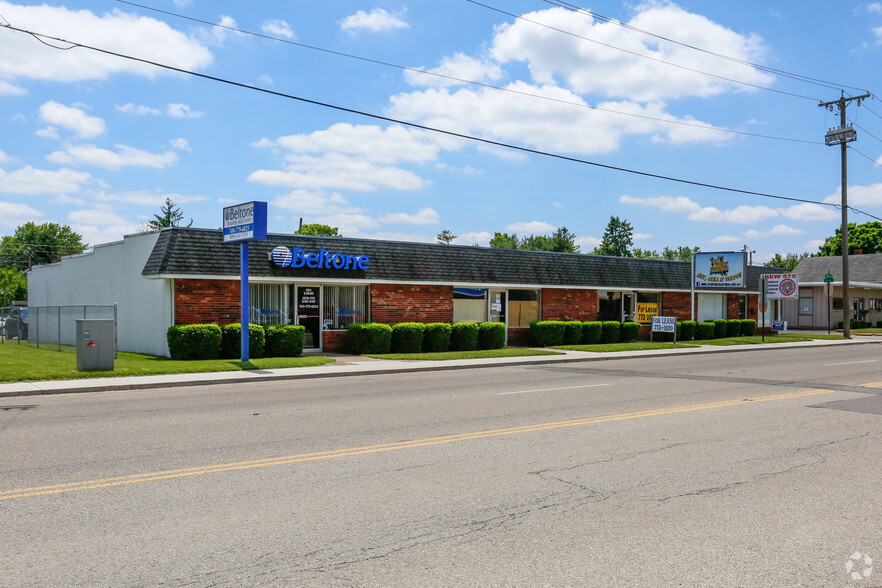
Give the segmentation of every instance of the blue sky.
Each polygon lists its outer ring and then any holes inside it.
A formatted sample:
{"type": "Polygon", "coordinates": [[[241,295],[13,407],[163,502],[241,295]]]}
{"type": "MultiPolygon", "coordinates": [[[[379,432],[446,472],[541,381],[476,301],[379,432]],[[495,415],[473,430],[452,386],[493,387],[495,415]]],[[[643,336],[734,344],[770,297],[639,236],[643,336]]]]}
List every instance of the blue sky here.
{"type": "MultiPolygon", "coordinates": [[[[826,130],[838,124],[838,115],[818,107],[819,101],[877,91],[882,53],[882,2],[817,2],[597,2],[589,4],[537,0],[303,1],[144,0],[141,6],[106,0],[36,4],[0,1],[0,23],[300,98],[552,154],[689,181],[819,202],[839,202],[839,149],[823,145],[826,130]]],[[[493,233],[544,234],[566,225],[587,253],[595,246],[612,214],[631,222],[640,249],[699,245],[705,251],[752,249],[760,262],[777,253],[813,251],[841,222],[836,208],[700,187],[480,143],[175,72],[81,48],[55,49],[24,33],[0,27],[0,236],[28,221],[70,224],[90,244],[109,242],[140,230],[169,196],[198,227],[220,227],[223,206],[254,200],[269,202],[269,232],[292,233],[300,220],[337,226],[345,236],[431,242],[444,228],[459,236],[455,244],[486,245],[493,233]]],[[[846,110],[859,135],[849,152],[849,205],[882,218],[882,104],[875,96],[846,110]]],[[[853,223],[874,220],[851,212],[853,223]]]]}

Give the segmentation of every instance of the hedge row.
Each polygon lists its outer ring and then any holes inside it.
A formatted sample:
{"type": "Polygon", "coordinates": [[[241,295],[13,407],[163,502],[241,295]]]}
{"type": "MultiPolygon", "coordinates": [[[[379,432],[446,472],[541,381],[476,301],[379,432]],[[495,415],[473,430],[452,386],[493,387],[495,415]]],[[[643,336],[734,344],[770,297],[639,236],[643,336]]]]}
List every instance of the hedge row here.
{"type": "Polygon", "coordinates": [[[349,326],[348,330],[349,344],[354,353],[363,354],[408,353],[455,351],[467,351],[481,349],[495,349],[504,347],[506,331],[504,323],[492,322],[470,323],[463,322],[451,324],[445,323],[424,323],[405,322],[392,324],[368,323],[356,323],[349,326]]]}
{"type": "MultiPolygon", "coordinates": [[[[631,322],[605,321],[535,321],[530,324],[531,344],[539,347],[582,344],[586,345],[637,341],[642,324],[631,322]]],[[[718,319],[699,323],[692,321],[678,321],[676,325],[676,340],[696,340],[755,335],[757,323],[752,319],[718,319]]],[[[673,340],[673,335],[665,333],[658,333],[653,336],[661,340],[673,340]]]]}
{"type": "MultiPolygon", "coordinates": [[[[872,323],[867,321],[857,320],[850,320],[850,329],[859,329],[870,328],[872,323]]],[[[837,324],[837,329],[842,329],[844,325],[843,321],[839,321],[837,324]]],[[[876,328],[882,328],[882,321],[876,321],[876,328]]]]}
{"type": "MultiPolygon", "coordinates": [[[[167,342],[171,358],[176,360],[237,359],[241,357],[241,323],[222,325],[208,324],[173,325],[167,331],[167,342]]],[[[267,357],[292,357],[302,355],[305,340],[305,327],[297,325],[270,325],[265,328],[261,325],[249,324],[249,358],[267,357]]]]}

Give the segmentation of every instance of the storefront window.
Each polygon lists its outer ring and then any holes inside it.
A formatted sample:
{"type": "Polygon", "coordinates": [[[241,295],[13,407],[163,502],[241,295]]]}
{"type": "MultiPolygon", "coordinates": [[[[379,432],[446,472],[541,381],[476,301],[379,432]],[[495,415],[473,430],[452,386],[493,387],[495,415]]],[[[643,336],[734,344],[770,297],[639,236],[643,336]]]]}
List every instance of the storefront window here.
{"type": "Polygon", "coordinates": [[[454,288],[453,297],[453,318],[454,322],[479,322],[486,321],[488,316],[487,297],[487,289],[454,288]]]}
{"type": "Polygon", "coordinates": [[[283,324],[290,324],[287,290],[287,286],[283,284],[269,284],[258,283],[249,285],[249,305],[250,309],[249,322],[260,325],[283,324]]]}
{"type": "Polygon", "coordinates": [[[354,323],[368,322],[368,313],[367,286],[324,286],[323,295],[323,309],[322,322],[325,330],[344,330],[354,323]]]}
{"type": "Polygon", "coordinates": [[[509,327],[528,327],[531,321],[539,320],[540,299],[539,294],[539,290],[509,290],[509,313],[508,315],[509,327]]]}
{"type": "Polygon", "coordinates": [[[598,320],[605,321],[622,321],[622,292],[600,291],[598,294],[598,320]]]}

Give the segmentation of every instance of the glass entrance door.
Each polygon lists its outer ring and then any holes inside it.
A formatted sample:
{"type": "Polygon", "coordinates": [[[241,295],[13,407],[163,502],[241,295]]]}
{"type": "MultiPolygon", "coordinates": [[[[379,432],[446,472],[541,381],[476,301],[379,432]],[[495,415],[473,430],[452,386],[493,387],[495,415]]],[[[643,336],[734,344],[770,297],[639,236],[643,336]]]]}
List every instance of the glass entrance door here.
{"type": "Polygon", "coordinates": [[[296,314],[297,324],[301,325],[306,329],[304,349],[318,349],[321,345],[320,294],[320,286],[296,286],[296,314]]]}
{"type": "Polygon", "coordinates": [[[507,322],[506,318],[507,304],[507,291],[503,290],[489,290],[489,322],[500,322],[506,325],[506,345],[507,343],[507,322]]]}

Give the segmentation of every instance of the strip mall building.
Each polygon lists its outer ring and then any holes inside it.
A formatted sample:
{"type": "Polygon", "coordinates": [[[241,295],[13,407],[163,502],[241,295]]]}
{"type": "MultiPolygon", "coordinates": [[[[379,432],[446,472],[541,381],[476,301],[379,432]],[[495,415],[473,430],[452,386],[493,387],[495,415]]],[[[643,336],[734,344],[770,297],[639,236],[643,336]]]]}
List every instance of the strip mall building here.
{"type": "MultiPolygon", "coordinates": [[[[259,324],[292,323],[306,327],[308,349],[331,351],[346,349],[347,326],[355,322],[428,322],[495,321],[506,323],[509,345],[526,345],[529,341],[529,322],[536,320],[634,320],[638,303],[658,304],[659,314],[683,320],[725,318],[758,318],[759,275],[775,269],[745,266],[743,287],[696,288],[693,299],[691,263],[686,262],[359,239],[270,234],[268,240],[251,242],[249,259],[251,322],[259,324]]],[[[118,303],[118,349],[167,356],[166,330],[172,324],[240,322],[240,253],[238,244],[222,244],[222,231],[178,227],[127,236],[120,242],[97,246],[86,254],[66,257],[59,263],[35,267],[29,274],[29,306],[52,306],[118,303]]]]}

